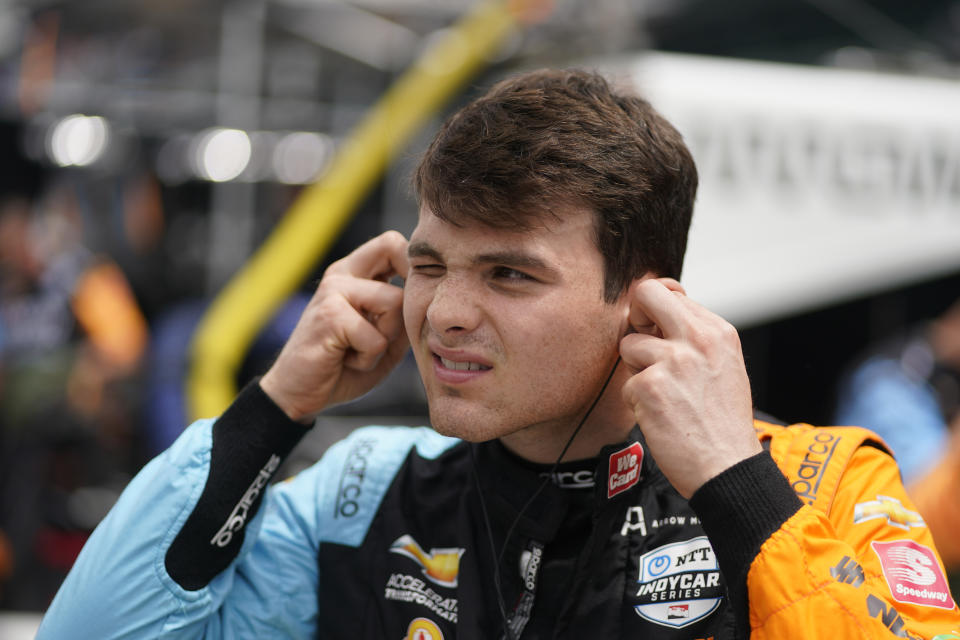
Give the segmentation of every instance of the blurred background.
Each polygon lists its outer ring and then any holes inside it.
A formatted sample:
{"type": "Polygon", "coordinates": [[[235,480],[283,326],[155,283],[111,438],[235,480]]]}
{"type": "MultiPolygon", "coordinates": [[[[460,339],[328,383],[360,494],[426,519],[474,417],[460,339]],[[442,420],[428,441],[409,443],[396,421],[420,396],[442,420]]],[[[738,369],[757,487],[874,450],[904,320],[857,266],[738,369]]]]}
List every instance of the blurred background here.
{"type": "MultiPolygon", "coordinates": [[[[407,180],[413,165],[445,114],[508,72],[539,66],[589,66],[634,85],[683,131],[700,166],[702,184],[684,277],[690,294],[734,322],[741,331],[757,407],[784,420],[827,424],[871,391],[848,381],[878,353],[902,365],[906,337],[922,336],[928,359],[900,376],[926,397],[929,448],[915,456],[917,478],[938,465],[960,390],[960,349],[945,354],[928,329],[960,295],[960,7],[956,0],[524,0],[481,2],[473,0],[0,0],[0,611],[0,637],[28,637],[87,536],[140,465],[167,446],[192,417],[216,414],[239,386],[264,370],[287,336],[324,266],[382,229],[412,230],[416,209],[407,180]]],[[[425,422],[423,395],[411,360],[373,394],[330,412],[288,463],[290,473],[315,459],[329,443],[360,423],[425,422]]],[[[868,403],[867,412],[845,414],[862,423],[883,403],[868,403]]]]}

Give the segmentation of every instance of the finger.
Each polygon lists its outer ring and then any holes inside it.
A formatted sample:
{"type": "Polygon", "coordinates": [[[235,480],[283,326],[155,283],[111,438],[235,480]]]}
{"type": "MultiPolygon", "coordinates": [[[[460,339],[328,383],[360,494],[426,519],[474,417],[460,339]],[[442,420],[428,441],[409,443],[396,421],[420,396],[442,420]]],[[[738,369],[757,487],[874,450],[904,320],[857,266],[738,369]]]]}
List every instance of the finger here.
{"type": "Polygon", "coordinates": [[[651,319],[642,311],[638,305],[633,304],[633,300],[635,296],[637,287],[643,282],[638,280],[631,285],[628,291],[628,300],[630,303],[628,309],[628,335],[634,332],[662,337],[659,330],[651,319]]]}
{"type": "Polygon", "coordinates": [[[634,289],[630,302],[629,322],[631,326],[641,333],[651,333],[647,329],[651,323],[657,326],[665,338],[682,337],[685,333],[689,314],[677,293],[658,279],[648,279],[638,283],[634,289]]]}
{"type": "Polygon", "coordinates": [[[407,240],[397,231],[387,231],[363,244],[345,257],[328,266],[327,273],[334,274],[347,274],[361,278],[386,280],[395,275],[405,276],[410,268],[407,256],[407,240]]]}
{"type": "MultiPolygon", "coordinates": [[[[370,333],[369,340],[365,342],[366,346],[360,350],[353,348],[346,350],[343,362],[344,367],[363,372],[370,372],[383,365],[391,369],[398,363],[409,347],[409,341],[406,333],[402,331],[398,332],[395,338],[389,339],[382,333],[378,331],[386,339],[382,344],[370,333]]],[[[360,342],[367,337],[366,328],[358,324],[357,331],[364,333],[364,337],[357,335],[352,336],[360,342]]]]}
{"type": "Polygon", "coordinates": [[[674,278],[663,277],[655,279],[662,284],[668,289],[673,292],[681,294],[685,296],[686,294],[685,288],[676,280],[674,278]]]}
{"type": "Polygon", "coordinates": [[[622,338],[620,344],[620,354],[624,363],[635,371],[640,371],[656,363],[666,360],[672,347],[668,342],[659,337],[642,333],[632,333],[622,338]]]}
{"type": "Polygon", "coordinates": [[[403,321],[402,305],[368,319],[372,321],[375,327],[386,337],[391,341],[405,335],[405,329],[403,321]]]}
{"type": "Polygon", "coordinates": [[[390,341],[370,322],[355,312],[342,320],[341,329],[343,337],[344,353],[343,363],[345,367],[361,371],[368,371],[374,369],[386,351],[390,341]]]}
{"type": "Polygon", "coordinates": [[[335,275],[327,280],[325,285],[328,290],[338,293],[360,314],[368,320],[375,323],[380,319],[385,323],[381,328],[396,327],[397,316],[402,314],[403,291],[400,287],[379,281],[353,277],[335,275]]]}
{"type": "Polygon", "coordinates": [[[655,391],[664,387],[663,366],[652,365],[635,373],[628,378],[621,389],[621,398],[630,408],[639,424],[642,423],[640,412],[653,409],[654,399],[651,395],[651,391],[655,391]]]}

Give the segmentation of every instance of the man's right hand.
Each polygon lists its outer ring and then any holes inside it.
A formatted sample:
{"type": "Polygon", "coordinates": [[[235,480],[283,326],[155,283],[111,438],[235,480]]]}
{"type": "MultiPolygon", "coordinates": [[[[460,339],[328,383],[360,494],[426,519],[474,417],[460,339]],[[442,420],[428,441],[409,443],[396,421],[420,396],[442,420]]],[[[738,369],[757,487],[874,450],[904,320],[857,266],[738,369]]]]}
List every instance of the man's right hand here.
{"type": "Polygon", "coordinates": [[[395,276],[405,277],[408,271],[407,240],[397,231],[388,231],[362,245],[350,254],[328,267],[317,289],[276,361],[260,381],[261,387],[291,419],[307,423],[326,407],[356,398],[371,389],[400,362],[409,345],[403,323],[402,308],[403,290],[388,281],[395,276]]]}

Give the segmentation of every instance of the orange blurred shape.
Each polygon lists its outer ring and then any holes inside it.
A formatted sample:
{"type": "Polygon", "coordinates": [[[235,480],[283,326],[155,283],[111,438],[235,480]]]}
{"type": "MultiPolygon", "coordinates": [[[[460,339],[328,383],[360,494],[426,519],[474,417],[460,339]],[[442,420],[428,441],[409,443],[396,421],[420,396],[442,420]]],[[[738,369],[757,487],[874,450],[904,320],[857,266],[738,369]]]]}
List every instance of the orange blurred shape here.
{"type": "Polygon", "coordinates": [[[520,23],[528,25],[545,21],[553,11],[555,6],[554,0],[507,0],[507,6],[509,13],[515,17],[520,23]]]}
{"type": "Polygon", "coordinates": [[[147,324],[136,302],[125,276],[115,264],[106,261],[89,269],[81,276],[74,294],[73,309],[78,321],[97,350],[112,364],[121,368],[129,368],[136,364],[146,347],[148,336],[147,324]]]}
{"type": "Polygon", "coordinates": [[[915,481],[906,488],[917,509],[923,517],[933,537],[945,567],[951,572],[960,569],[960,520],[960,418],[956,418],[952,424],[950,441],[944,455],[927,474],[915,481]]]}

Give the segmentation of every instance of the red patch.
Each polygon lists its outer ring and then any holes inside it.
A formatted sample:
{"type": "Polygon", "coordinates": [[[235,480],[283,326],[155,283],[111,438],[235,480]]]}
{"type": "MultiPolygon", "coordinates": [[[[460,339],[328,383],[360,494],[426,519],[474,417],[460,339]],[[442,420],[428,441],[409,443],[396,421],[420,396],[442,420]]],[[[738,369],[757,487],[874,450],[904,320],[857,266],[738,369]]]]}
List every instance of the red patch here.
{"type": "Polygon", "coordinates": [[[953,609],[955,605],[950,593],[949,587],[935,554],[930,548],[911,540],[900,540],[889,542],[871,542],[872,548],[879,557],[884,575],[892,596],[898,602],[949,609],[953,609]]]}
{"type": "Polygon", "coordinates": [[[44,565],[57,569],[67,571],[71,568],[90,534],[86,532],[76,531],[64,531],[53,528],[44,528],[37,532],[34,543],[36,553],[44,565]]]}
{"type": "Polygon", "coordinates": [[[639,481],[640,473],[640,467],[643,457],[643,449],[639,443],[635,443],[610,455],[607,486],[608,490],[608,499],[632,487],[639,481]]]}

